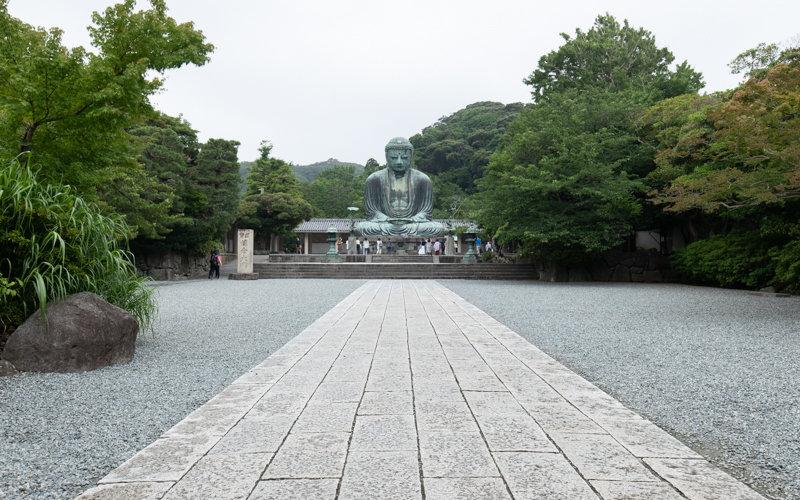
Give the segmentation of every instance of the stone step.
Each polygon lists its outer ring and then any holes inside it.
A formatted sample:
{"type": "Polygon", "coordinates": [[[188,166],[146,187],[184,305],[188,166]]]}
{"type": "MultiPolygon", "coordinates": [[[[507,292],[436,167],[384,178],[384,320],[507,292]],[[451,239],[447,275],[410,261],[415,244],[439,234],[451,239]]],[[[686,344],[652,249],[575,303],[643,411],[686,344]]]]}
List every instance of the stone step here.
{"type": "Polygon", "coordinates": [[[539,277],[534,266],[519,264],[438,264],[409,263],[405,264],[393,263],[374,263],[370,264],[354,263],[268,263],[270,264],[254,264],[254,272],[259,274],[259,279],[309,279],[316,278],[339,279],[488,279],[515,280],[535,280],[539,277]]]}

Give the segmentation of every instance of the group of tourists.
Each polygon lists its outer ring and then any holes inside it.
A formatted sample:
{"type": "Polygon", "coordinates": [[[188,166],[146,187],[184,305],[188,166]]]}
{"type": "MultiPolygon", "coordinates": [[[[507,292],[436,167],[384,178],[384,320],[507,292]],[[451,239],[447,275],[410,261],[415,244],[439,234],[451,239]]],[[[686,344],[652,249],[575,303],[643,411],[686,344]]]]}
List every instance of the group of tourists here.
{"type": "MultiPolygon", "coordinates": [[[[435,240],[432,242],[430,238],[425,240],[421,241],[418,247],[418,255],[444,255],[445,253],[446,244],[445,240],[435,240]]],[[[458,242],[454,241],[454,250],[457,254],[457,243],[458,242]]]]}
{"type": "MultiPolygon", "coordinates": [[[[367,237],[362,238],[358,236],[355,241],[356,249],[356,254],[389,254],[396,253],[395,243],[389,236],[384,242],[383,238],[379,237],[372,241],[367,237]]],[[[418,255],[444,255],[446,244],[444,239],[440,240],[425,239],[421,241],[418,247],[418,255]]],[[[345,240],[340,237],[336,244],[337,253],[344,254],[349,251],[349,240],[345,240]]],[[[457,242],[454,242],[454,252],[458,252],[457,242]]]]}
{"type": "MultiPolygon", "coordinates": [[[[393,250],[393,243],[390,237],[385,242],[379,237],[375,240],[374,247],[367,236],[362,241],[360,237],[357,237],[355,241],[356,249],[356,254],[369,254],[374,252],[376,254],[391,254],[393,250]]],[[[337,246],[337,251],[340,253],[346,253],[349,249],[349,241],[343,243],[342,247],[337,246]]],[[[338,241],[342,242],[341,237],[338,241]]]]}

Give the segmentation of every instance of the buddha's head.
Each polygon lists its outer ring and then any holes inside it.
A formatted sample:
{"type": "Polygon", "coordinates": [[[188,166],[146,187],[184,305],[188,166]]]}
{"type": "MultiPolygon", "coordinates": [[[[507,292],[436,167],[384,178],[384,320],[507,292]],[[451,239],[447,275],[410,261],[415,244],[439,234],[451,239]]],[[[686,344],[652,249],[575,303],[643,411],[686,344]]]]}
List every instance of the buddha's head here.
{"type": "Polygon", "coordinates": [[[406,139],[401,137],[397,137],[390,140],[385,148],[386,160],[387,165],[396,175],[402,175],[411,168],[413,156],[413,145],[406,139]]]}

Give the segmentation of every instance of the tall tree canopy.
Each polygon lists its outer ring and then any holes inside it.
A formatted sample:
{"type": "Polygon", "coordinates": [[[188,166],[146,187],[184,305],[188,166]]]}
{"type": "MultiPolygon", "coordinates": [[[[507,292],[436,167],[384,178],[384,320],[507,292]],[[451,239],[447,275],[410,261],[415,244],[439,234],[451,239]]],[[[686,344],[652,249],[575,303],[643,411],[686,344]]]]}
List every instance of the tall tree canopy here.
{"type": "Polygon", "coordinates": [[[562,33],[565,43],[557,50],[551,52],[540,59],[536,70],[523,81],[533,87],[532,94],[536,102],[549,95],[571,89],[599,88],[608,92],[635,90],[653,94],[653,99],[657,100],[695,92],[704,86],[701,74],[693,70],[685,61],[677,66],[673,72],[670,68],[675,56],[665,47],[659,48],[652,33],[642,28],[637,29],[629,25],[627,19],[621,25],[613,16],[606,14],[597,17],[593,27],[587,32],[576,29],[575,37],[562,33]]]}
{"type": "MultiPolygon", "coordinates": [[[[765,69],[755,65],[747,69],[755,76],[735,91],[701,98],[684,96],[659,103],[643,115],[646,122],[644,137],[657,141],[659,152],[656,157],[658,168],[650,174],[655,191],[651,192],[651,200],[669,212],[684,218],[695,242],[676,254],[676,266],[688,275],[700,281],[729,286],[760,287],[774,285],[794,292],[800,289],[800,122],[800,51],[785,50],[781,53],[787,62],[770,62],[765,69]]],[[[753,50],[743,54],[750,57],[753,50]]]]}
{"type": "Polygon", "coordinates": [[[673,71],[668,67],[675,57],[665,48],[659,48],[650,32],[619,23],[611,15],[599,16],[588,33],[577,29],[575,39],[563,34],[566,44],[540,59],[538,67],[524,82],[533,87],[534,104],[525,108],[514,121],[482,180],[480,224],[502,241],[519,241],[532,255],[565,261],[579,261],[593,258],[624,241],[642,221],[645,184],[643,178],[655,168],[653,146],[641,142],[634,117],[664,97],[696,92],[702,85],[702,76],[683,63],[673,71]]]}
{"type": "Polygon", "coordinates": [[[138,224],[138,236],[133,242],[134,247],[169,249],[202,253],[211,241],[218,240],[234,222],[239,200],[239,167],[237,155],[238,142],[221,139],[210,139],[205,145],[198,142],[196,132],[183,118],[175,118],[162,114],[129,131],[139,142],[142,149],[138,160],[144,167],[143,173],[153,180],[154,188],[141,193],[150,202],[149,207],[168,205],[164,214],[145,218],[137,207],[145,202],[135,199],[131,202],[122,197],[114,198],[114,194],[121,191],[116,179],[97,187],[102,199],[114,201],[117,212],[126,215],[129,221],[138,224]],[[156,196],[164,200],[159,204],[155,203],[156,196]]]}
{"type": "Polygon", "coordinates": [[[25,24],[8,13],[7,0],[0,0],[0,92],[0,113],[4,118],[0,125],[0,146],[7,151],[32,151],[44,168],[42,172],[51,178],[63,181],[86,191],[99,183],[97,176],[112,175],[107,170],[131,165],[129,160],[136,156],[125,130],[153,113],[149,98],[162,87],[164,72],[187,64],[204,65],[214,47],[205,42],[205,36],[190,23],[179,24],[168,15],[164,0],[150,0],[151,9],[134,12],[135,0],[127,0],[92,16],[93,26],[89,28],[92,44],[99,50],[96,54],[81,47],[69,49],[61,45],[62,31],[55,27],[48,31],[25,24]]]}
{"type": "Polygon", "coordinates": [[[264,243],[271,234],[282,235],[290,233],[300,222],[312,218],[315,210],[302,196],[302,189],[289,164],[280,159],[269,157],[273,146],[265,140],[259,149],[260,157],[251,164],[247,178],[247,187],[246,196],[239,204],[237,223],[239,227],[256,230],[256,237],[264,243]]]}
{"type": "MultiPolygon", "coordinates": [[[[164,0],[151,0],[151,9],[134,12],[135,0],[127,0],[92,16],[93,26],[88,29],[97,54],[78,46],[69,50],[61,44],[62,32],[57,27],[48,31],[25,24],[8,13],[7,0],[0,1],[0,93],[4,97],[0,102],[0,149],[10,153],[31,152],[40,168],[39,175],[50,181],[72,185],[80,196],[97,203],[107,212],[118,212],[127,216],[132,236],[159,237],[167,233],[181,207],[174,206],[176,189],[180,189],[183,167],[174,162],[172,173],[164,163],[157,177],[146,161],[137,161],[142,147],[157,147],[148,132],[129,133],[156,116],[148,98],[162,87],[161,74],[187,64],[202,65],[206,63],[213,48],[191,22],[180,24],[167,15],[164,0]]],[[[162,148],[169,149],[169,138],[161,136],[162,148]]]]}

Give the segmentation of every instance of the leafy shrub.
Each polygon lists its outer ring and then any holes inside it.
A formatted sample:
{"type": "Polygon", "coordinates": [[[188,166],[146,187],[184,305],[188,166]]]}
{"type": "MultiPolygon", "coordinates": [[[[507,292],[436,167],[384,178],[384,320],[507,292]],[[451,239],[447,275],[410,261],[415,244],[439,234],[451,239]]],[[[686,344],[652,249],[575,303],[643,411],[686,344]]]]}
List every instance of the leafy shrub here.
{"type": "Polygon", "coordinates": [[[775,278],[779,288],[792,293],[800,293],[800,240],[795,240],[782,247],[774,248],[770,251],[770,255],[776,263],[776,274],[775,278]]]}
{"type": "Polygon", "coordinates": [[[13,159],[0,159],[0,277],[4,278],[1,287],[0,327],[9,333],[38,307],[44,316],[46,302],[84,291],[93,292],[135,316],[141,330],[150,328],[157,311],[153,290],[144,284],[145,279],[137,277],[132,258],[126,248],[129,229],[122,216],[101,214],[98,208],[74,194],[69,186],[45,183],[37,179],[37,172],[13,159]]]}
{"type": "Polygon", "coordinates": [[[729,287],[761,288],[774,284],[777,264],[770,255],[770,250],[775,247],[775,242],[762,236],[758,231],[734,231],[726,235],[721,235],[695,242],[677,251],[672,258],[673,267],[687,276],[693,281],[729,287]]]}

